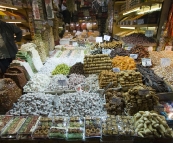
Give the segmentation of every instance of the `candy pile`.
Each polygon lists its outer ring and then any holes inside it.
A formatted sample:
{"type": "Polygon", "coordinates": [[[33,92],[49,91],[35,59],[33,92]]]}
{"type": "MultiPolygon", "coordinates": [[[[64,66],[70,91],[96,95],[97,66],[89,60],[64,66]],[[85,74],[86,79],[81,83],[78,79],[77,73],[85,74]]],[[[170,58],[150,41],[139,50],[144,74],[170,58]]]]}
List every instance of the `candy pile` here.
{"type": "Polygon", "coordinates": [[[85,74],[99,73],[103,70],[111,70],[112,66],[110,58],[109,59],[108,55],[104,54],[98,54],[96,55],[86,55],[84,59],[84,70],[85,74]]]}
{"type": "Polygon", "coordinates": [[[47,116],[52,109],[52,104],[54,97],[53,95],[42,93],[29,93],[22,95],[18,100],[18,102],[13,105],[15,107],[8,112],[12,115],[45,115],[47,116]]]}
{"type": "Polygon", "coordinates": [[[59,97],[57,100],[53,100],[57,103],[58,103],[58,107],[57,105],[54,112],[56,114],[54,115],[61,116],[103,116],[107,113],[104,110],[102,100],[99,95],[100,94],[90,93],[84,93],[80,95],[77,93],[70,93],[68,94],[64,94],[60,96],[59,97]]]}
{"type": "Polygon", "coordinates": [[[122,43],[119,41],[114,41],[110,42],[107,42],[109,43],[105,42],[100,45],[101,48],[108,49],[121,48],[122,47],[122,43]]]}
{"type": "Polygon", "coordinates": [[[129,51],[124,49],[125,48],[117,48],[113,50],[112,50],[110,54],[110,57],[113,58],[117,56],[129,56],[129,51]]]}
{"type": "Polygon", "coordinates": [[[99,86],[101,89],[106,87],[109,83],[112,83],[113,85],[113,87],[117,87],[117,74],[113,72],[106,70],[104,70],[100,73],[99,78],[99,86]]]}
{"type": "Polygon", "coordinates": [[[84,75],[72,74],[69,76],[68,83],[68,87],[69,89],[73,89],[74,90],[76,85],[80,84],[85,82],[85,76],[84,75]]]}
{"type": "Polygon", "coordinates": [[[84,74],[83,65],[80,61],[79,63],[77,63],[70,68],[70,70],[69,74],[74,74],[72,73],[79,74],[84,74]]]}
{"type": "Polygon", "coordinates": [[[132,70],[136,68],[136,65],[134,59],[132,59],[132,58],[127,56],[123,57],[124,56],[117,56],[112,59],[112,63],[113,67],[117,67],[121,69],[119,70],[132,70]]]}
{"type": "Polygon", "coordinates": [[[50,77],[46,76],[48,75],[42,74],[36,74],[29,80],[31,81],[27,81],[29,82],[23,87],[25,88],[23,88],[25,92],[36,91],[44,91],[46,89],[50,82],[50,77]]]}
{"type": "Polygon", "coordinates": [[[91,91],[92,92],[96,92],[99,88],[99,84],[98,75],[94,74],[90,74],[85,80],[85,84],[90,85],[91,91]]]}

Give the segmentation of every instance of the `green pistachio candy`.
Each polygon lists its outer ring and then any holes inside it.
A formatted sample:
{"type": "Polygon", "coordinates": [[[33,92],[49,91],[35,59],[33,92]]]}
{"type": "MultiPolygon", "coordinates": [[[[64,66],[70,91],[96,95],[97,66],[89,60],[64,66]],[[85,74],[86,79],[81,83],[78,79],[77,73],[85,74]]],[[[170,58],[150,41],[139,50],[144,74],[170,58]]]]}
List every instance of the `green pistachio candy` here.
{"type": "Polygon", "coordinates": [[[62,74],[65,75],[69,74],[70,67],[67,65],[65,64],[61,64],[59,65],[52,71],[52,75],[62,74]]]}

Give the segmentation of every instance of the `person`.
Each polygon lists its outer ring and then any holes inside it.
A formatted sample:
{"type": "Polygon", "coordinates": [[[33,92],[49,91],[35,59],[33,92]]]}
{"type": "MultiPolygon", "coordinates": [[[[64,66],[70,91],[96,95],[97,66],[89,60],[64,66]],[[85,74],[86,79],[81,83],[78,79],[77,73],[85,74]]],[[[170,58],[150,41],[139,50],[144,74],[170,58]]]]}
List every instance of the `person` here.
{"type": "Polygon", "coordinates": [[[4,74],[12,61],[13,60],[15,59],[18,49],[15,43],[16,42],[20,42],[22,38],[22,33],[21,29],[13,24],[7,23],[0,20],[0,65],[1,73],[4,74]],[[14,36],[15,34],[16,38],[14,36]]]}

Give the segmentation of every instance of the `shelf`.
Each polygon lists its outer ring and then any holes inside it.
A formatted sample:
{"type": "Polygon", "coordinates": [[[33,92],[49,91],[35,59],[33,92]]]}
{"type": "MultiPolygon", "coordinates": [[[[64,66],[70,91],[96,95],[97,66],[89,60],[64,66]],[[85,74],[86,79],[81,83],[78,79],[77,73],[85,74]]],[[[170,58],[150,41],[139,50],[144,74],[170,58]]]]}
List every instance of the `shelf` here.
{"type": "Polygon", "coordinates": [[[5,3],[1,3],[0,1],[0,5],[5,7],[9,7],[18,9],[22,9],[22,6],[18,6],[10,5],[5,3]]]}
{"type": "Polygon", "coordinates": [[[153,4],[159,4],[160,3],[160,4],[164,2],[143,2],[144,3],[140,3],[134,6],[127,10],[122,11],[118,14],[124,14],[122,13],[130,11],[138,7],[147,6],[149,6],[153,4]]]}
{"type": "Polygon", "coordinates": [[[7,19],[0,19],[1,20],[5,22],[13,22],[13,23],[17,22],[18,24],[18,22],[25,23],[28,21],[24,20],[19,20],[15,19],[17,20],[7,19]]]}
{"type": "Polygon", "coordinates": [[[114,4],[116,5],[120,5],[126,3],[126,1],[115,1],[114,4]]]}
{"type": "Polygon", "coordinates": [[[159,25],[155,24],[145,24],[141,25],[116,25],[119,27],[157,27],[159,25]]]}

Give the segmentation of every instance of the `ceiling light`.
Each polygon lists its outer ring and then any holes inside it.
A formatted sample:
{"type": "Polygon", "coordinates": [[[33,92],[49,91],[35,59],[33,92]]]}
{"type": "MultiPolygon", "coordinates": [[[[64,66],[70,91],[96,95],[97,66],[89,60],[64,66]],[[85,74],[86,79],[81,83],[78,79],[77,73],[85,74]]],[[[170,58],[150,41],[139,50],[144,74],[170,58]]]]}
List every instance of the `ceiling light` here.
{"type": "Polygon", "coordinates": [[[1,8],[0,7],[0,11],[7,11],[5,9],[1,8]]]}
{"type": "Polygon", "coordinates": [[[20,22],[5,22],[8,23],[22,23],[20,22]]]}
{"type": "Polygon", "coordinates": [[[140,8],[137,8],[133,9],[122,14],[125,15],[126,15],[130,13],[135,12],[139,10],[140,10],[140,8]]]}
{"type": "Polygon", "coordinates": [[[128,29],[135,29],[135,27],[121,27],[119,28],[128,29]]]}
{"type": "Polygon", "coordinates": [[[19,10],[16,8],[5,6],[0,5],[0,8],[6,8],[8,9],[19,10]]]}

